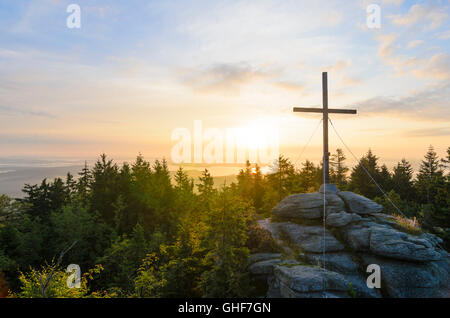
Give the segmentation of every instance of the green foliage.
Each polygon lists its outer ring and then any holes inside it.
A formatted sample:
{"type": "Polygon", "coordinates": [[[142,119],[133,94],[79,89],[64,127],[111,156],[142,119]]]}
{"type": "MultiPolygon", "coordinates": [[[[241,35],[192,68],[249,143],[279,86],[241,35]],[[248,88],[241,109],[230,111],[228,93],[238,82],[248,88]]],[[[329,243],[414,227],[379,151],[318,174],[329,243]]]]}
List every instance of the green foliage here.
{"type": "Polygon", "coordinates": [[[366,155],[360,159],[359,163],[352,169],[351,176],[349,184],[349,190],[359,193],[371,199],[372,199],[379,195],[380,192],[376,186],[367,174],[366,171],[379,183],[381,174],[380,168],[378,166],[378,157],[375,156],[369,148],[369,150],[366,155]]]}
{"type": "Polygon", "coordinates": [[[71,273],[63,271],[54,263],[44,266],[39,270],[31,268],[29,272],[25,274],[21,272],[19,278],[21,284],[20,291],[16,294],[12,295],[12,297],[23,298],[43,298],[44,296],[47,298],[72,298],[95,297],[99,297],[102,295],[98,293],[89,294],[88,282],[94,279],[94,275],[98,275],[103,270],[100,264],[82,275],[80,282],[80,288],[72,288],[68,287],[68,279],[71,273]]]}
{"type": "Polygon", "coordinates": [[[129,238],[126,236],[119,238],[105,251],[105,255],[98,260],[104,265],[105,271],[102,277],[102,281],[108,288],[113,287],[118,287],[124,290],[130,291],[134,289],[134,279],[136,276],[137,270],[146,254],[150,252],[149,247],[150,245],[145,236],[143,227],[139,224],[137,224],[134,229],[129,238]]]}
{"type": "Polygon", "coordinates": [[[246,242],[246,246],[251,253],[260,253],[264,252],[269,253],[278,253],[282,251],[282,250],[278,243],[277,243],[269,232],[259,227],[255,221],[251,221],[248,226],[248,230],[247,232],[248,238],[246,242]]]}
{"type": "Polygon", "coordinates": [[[211,265],[211,270],[204,272],[202,276],[201,286],[204,297],[244,297],[249,291],[249,275],[246,270],[248,263],[249,250],[245,245],[247,237],[246,233],[249,214],[250,206],[242,201],[235,197],[231,189],[224,188],[218,196],[213,209],[209,213],[206,221],[207,229],[204,244],[209,251],[207,255],[207,262],[211,265]]]}
{"type": "Polygon", "coordinates": [[[342,149],[336,149],[336,153],[331,155],[330,160],[330,181],[338,186],[338,188],[342,189],[346,186],[348,177],[347,176],[349,169],[345,164],[346,158],[342,149]]]}
{"type": "Polygon", "coordinates": [[[350,297],[352,298],[356,298],[357,296],[353,286],[350,282],[349,284],[348,282],[349,290],[348,292],[350,297]]]}
{"type": "MultiPolygon", "coordinates": [[[[235,183],[225,184],[219,190],[207,168],[195,182],[181,167],[171,179],[166,160],[146,161],[140,154],[132,164],[125,163],[120,167],[103,154],[91,170],[86,164],[76,178],[69,173],[64,179],[44,180],[38,185],[24,185],[24,199],[15,200],[0,194],[0,267],[3,278],[16,297],[39,297],[40,277],[48,276],[55,269],[47,297],[242,297],[254,294],[248,273],[248,257],[250,252],[281,252],[280,247],[266,231],[258,227],[256,220],[268,217],[278,202],[293,193],[317,191],[322,182],[322,167],[306,159],[298,169],[288,158],[280,156],[271,168],[272,174],[263,174],[259,166],[248,163],[240,172],[235,183]],[[84,287],[79,290],[70,290],[64,287],[67,274],[59,268],[47,264],[76,240],[76,245],[65,254],[64,262],[78,264],[83,270],[101,262],[105,270],[98,279],[92,280],[87,274],[84,287]]],[[[397,211],[381,193],[366,173],[365,168],[385,190],[392,201],[411,219],[416,218],[423,228],[444,238],[444,245],[449,246],[450,234],[450,175],[447,170],[450,162],[450,147],[442,160],[430,146],[415,178],[409,162],[403,159],[390,171],[370,150],[348,174],[343,151],[339,149],[331,156],[330,177],[343,190],[350,190],[366,196],[383,205],[385,212],[395,215],[397,211]]],[[[407,231],[412,230],[409,223],[398,220],[397,225],[407,231]]],[[[293,249],[293,257],[297,257],[301,251],[293,249]]]]}

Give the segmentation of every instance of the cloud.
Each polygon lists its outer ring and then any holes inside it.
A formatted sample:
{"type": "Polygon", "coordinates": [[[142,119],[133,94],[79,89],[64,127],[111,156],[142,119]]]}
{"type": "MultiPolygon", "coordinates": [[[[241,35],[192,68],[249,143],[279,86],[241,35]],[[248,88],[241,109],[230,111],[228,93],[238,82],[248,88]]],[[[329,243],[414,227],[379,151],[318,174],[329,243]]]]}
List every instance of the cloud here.
{"type": "Polygon", "coordinates": [[[414,48],[420,45],[425,41],[422,40],[416,40],[409,42],[407,47],[410,49],[414,48]]]}
{"type": "Polygon", "coordinates": [[[450,39],[450,30],[447,30],[440,34],[438,38],[443,40],[447,40],[450,39]]]}
{"type": "Polygon", "coordinates": [[[361,85],[365,82],[363,80],[356,78],[354,78],[343,76],[341,80],[344,85],[349,86],[361,85]]]}
{"type": "Polygon", "coordinates": [[[51,19],[51,14],[54,13],[57,8],[61,6],[60,1],[50,0],[45,0],[41,1],[32,1],[23,6],[21,11],[21,15],[17,22],[10,27],[10,30],[14,33],[25,33],[23,34],[31,33],[29,34],[37,33],[42,29],[36,26],[41,24],[43,20],[44,21],[51,19]]]}
{"type": "Polygon", "coordinates": [[[421,129],[409,130],[404,132],[403,135],[411,137],[433,137],[446,136],[450,136],[450,128],[448,127],[439,127],[435,128],[431,128],[421,129]]]}
{"type": "Polygon", "coordinates": [[[378,40],[380,44],[378,52],[378,55],[383,58],[387,58],[393,56],[395,52],[394,47],[395,42],[397,39],[397,35],[393,34],[381,34],[377,36],[377,40],[378,40]]]}
{"type": "Polygon", "coordinates": [[[41,111],[25,110],[11,107],[3,106],[0,105],[0,113],[18,114],[22,115],[31,116],[43,117],[50,118],[57,118],[54,115],[46,112],[41,111]]]}
{"type": "Polygon", "coordinates": [[[396,15],[392,16],[393,23],[397,25],[403,25],[410,26],[419,24],[424,26],[425,29],[435,29],[442,25],[446,20],[448,16],[444,11],[445,10],[441,7],[429,5],[425,5],[415,4],[410,9],[405,15],[396,15]]]}
{"type": "Polygon", "coordinates": [[[115,15],[119,13],[119,10],[109,5],[99,6],[91,5],[93,6],[83,6],[82,8],[83,12],[90,13],[96,16],[101,18],[105,18],[107,16],[115,15]]]}
{"type": "Polygon", "coordinates": [[[298,83],[286,81],[279,81],[272,83],[276,86],[287,91],[298,92],[302,92],[306,89],[306,85],[298,83]]]}
{"type": "MultiPolygon", "coordinates": [[[[410,57],[402,55],[397,55],[395,51],[396,43],[398,37],[394,34],[386,34],[384,35],[378,35],[377,39],[380,43],[378,52],[378,56],[386,63],[394,67],[397,73],[403,75],[409,72],[417,78],[427,78],[439,80],[447,80],[450,76],[450,55],[447,53],[442,53],[436,54],[427,59],[427,58],[410,57]]],[[[421,40],[410,42],[409,46],[413,47],[422,43],[423,42],[421,40]]]]}
{"type": "Polygon", "coordinates": [[[450,109],[448,100],[448,96],[450,96],[450,83],[446,82],[441,84],[436,85],[402,98],[398,98],[379,96],[357,103],[358,107],[360,108],[361,114],[374,115],[385,115],[418,119],[429,119],[446,121],[450,120],[450,109]]]}
{"type": "Polygon", "coordinates": [[[450,78],[450,55],[445,53],[441,54],[437,54],[433,56],[428,60],[422,60],[417,67],[413,70],[413,74],[420,78],[429,78],[436,79],[445,80],[450,78]]]}
{"type": "Polygon", "coordinates": [[[404,1],[405,0],[383,0],[382,3],[384,5],[393,5],[397,6],[401,5],[404,1]]]}
{"type": "Polygon", "coordinates": [[[238,92],[242,86],[246,85],[255,80],[272,76],[269,72],[258,70],[246,63],[238,63],[236,64],[216,64],[200,71],[188,70],[183,77],[183,83],[196,90],[207,92],[215,92],[219,91],[232,92],[238,92]]]}
{"type": "Polygon", "coordinates": [[[325,67],[325,71],[338,73],[342,71],[346,68],[352,65],[350,60],[340,60],[335,63],[335,64],[325,67]]]}

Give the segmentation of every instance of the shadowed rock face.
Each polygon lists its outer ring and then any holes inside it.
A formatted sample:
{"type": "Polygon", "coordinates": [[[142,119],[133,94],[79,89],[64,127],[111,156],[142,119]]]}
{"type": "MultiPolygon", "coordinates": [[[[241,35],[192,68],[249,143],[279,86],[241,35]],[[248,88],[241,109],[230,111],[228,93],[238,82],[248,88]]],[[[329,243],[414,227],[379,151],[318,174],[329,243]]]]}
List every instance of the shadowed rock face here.
{"type": "Polygon", "coordinates": [[[300,298],[321,297],[323,289],[329,294],[336,296],[348,296],[348,282],[343,275],[316,267],[302,266],[302,265],[290,267],[276,265],[274,269],[274,273],[280,290],[280,297],[296,297],[300,298]]]}
{"type": "Polygon", "coordinates": [[[342,227],[350,223],[355,222],[361,221],[362,217],[357,214],[353,213],[348,213],[344,211],[342,211],[338,213],[334,213],[327,215],[326,222],[327,225],[334,227],[342,227]]]}
{"type": "MultiPolygon", "coordinates": [[[[299,246],[303,250],[307,252],[317,253],[321,253],[323,249],[324,240],[323,239],[323,227],[317,226],[304,226],[289,222],[284,222],[282,223],[278,223],[279,230],[287,236],[291,242],[299,246]]],[[[329,231],[325,230],[325,243],[327,251],[340,251],[344,249],[344,247],[329,231]]]]}
{"type": "Polygon", "coordinates": [[[370,255],[364,255],[362,258],[363,264],[367,265],[372,264],[376,264],[380,265],[381,271],[381,286],[390,297],[401,298],[413,298],[450,297],[449,274],[449,261],[447,256],[439,261],[420,264],[415,263],[403,262],[385,258],[381,258],[370,255]]]}
{"type": "Polygon", "coordinates": [[[251,272],[260,277],[264,276],[269,286],[266,297],[321,297],[325,294],[329,297],[348,297],[352,294],[358,297],[380,297],[381,295],[389,297],[450,297],[450,255],[440,247],[441,239],[429,233],[413,235],[402,232],[391,216],[381,213],[381,206],[366,198],[351,192],[330,192],[327,197],[326,231],[319,225],[306,226],[304,221],[321,218],[323,211],[323,193],[297,194],[287,197],[276,206],[272,212],[277,218],[278,222],[272,222],[268,219],[259,221],[260,226],[268,231],[282,246],[288,255],[292,255],[292,248],[300,249],[298,259],[287,259],[276,254],[252,256],[251,272]],[[378,264],[381,269],[381,290],[367,287],[366,280],[369,275],[366,271],[368,264],[378,264]],[[322,252],[324,245],[326,251],[324,263],[322,252]],[[282,220],[287,217],[297,223],[282,220]],[[321,268],[325,264],[325,270],[321,268]]]}

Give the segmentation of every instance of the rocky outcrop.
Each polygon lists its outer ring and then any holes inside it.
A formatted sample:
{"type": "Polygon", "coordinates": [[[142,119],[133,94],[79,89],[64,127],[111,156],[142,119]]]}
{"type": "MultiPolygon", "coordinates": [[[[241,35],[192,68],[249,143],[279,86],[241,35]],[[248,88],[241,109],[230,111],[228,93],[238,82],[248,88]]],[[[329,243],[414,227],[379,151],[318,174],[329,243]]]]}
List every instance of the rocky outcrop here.
{"type": "MultiPolygon", "coordinates": [[[[320,193],[302,193],[291,195],[284,199],[273,209],[272,214],[275,216],[286,218],[303,219],[319,219],[323,214],[324,196],[320,193]]],[[[337,194],[330,194],[326,196],[327,215],[329,213],[338,212],[344,209],[344,202],[337,194]]]]}
{"type": "MultiPolygon", "coordinates": [[[[358,266],[347,253],[327,253],[325,259],[326,268],[335,271],[342,273],[352,273],[350,272],[357,273],[358,271],[358,266]]],[[[311,264],[315,264],[319,267],[324,262],[322,254],[307,254],[305,257],[307,261],[311,264]]]]}
{"type": "Polygon", "coordinates": [[[316,267],[299,265],[290,267],[284,266],[275,266],[274,273],[275,281],[271,283],[279,288],[279,293],[281,297],[290,298],[303,298],[322,297],[324,292],[328,297],[350,297],[349,292],[349,283],[344,276],[335,272],[329,271],[316,267]]]}
{"type": "Polygon", "coordinates": [[[300,249],[307,252],[318,253],[322,252],[324,243],[328,251],[339,251],[344,249],[344,246],[328,231],[326,229],[324,233],[323,227],[319,226],[311,226],[299,225],[294,223],[288,222],[284,222],[282,223],[278,223],[278,227],[280,232],[286,235],[287,239],[292,243],[300,247],[300,249]],[[325,234],[325,242],[323,239],[323,234],[325,234]]]}
{"type": "Polygon", "coordinates": [[[348,225],[349,223],[361,221],[362,217],[357,214],[353,213],[348,213],[344,211],[340,211],[339,213],[334,213],[327,215],[326,219],[326,223],[328,226],[337,227],[342,227],[348,225]]]}
{"type": "Polygon", "coordinates": [[[440,247],[442,240],[432,234],[422,233],[416,235],[405,233],[393,217],[382,213],[381,206],[366,198],[351,192],[333,191],[333,187],[322,188],[322,193],[299,194],[291,195],[279,203],[272,211],[275,218],[258,221],[260,226],[268,231],[284,249],[284,254],[255,254],[251,256],[250,273],[265,280],[268,286],[266,296],[271,297],[432,297],[450,297],[450,255],[440,247]],[[381,270],[381,289],[369,288],[366,282],[368,275],[367,268],[369,264],[378,264],[381,270]],[[322,225],[324,190],[327,198],[326,229],[322,225]],[[322,253],[325,246],[325,259],[322,253]]]}
{"type": "Polygon", "coordinates": [[[382,211],[382,206],[362,196],[352,192],[346,191],[342,191],[337,193],[339,197],[340,197],[344,200],[349,212],[354,213],[365,215],[367,214],[378,213],[382,211]]]}
{"type": "Polygon", "coordinates": [[[437,260],[441,259],[441,254],[435,248],[435,244],[429,239],[425,237],[420,238],[397,230],[387,225],[382,225],[371,222],[367,222],[369,223],[357,225],[344,229],[344,236],[349,246],[356,251],[369,251],[377,255],[402,260],[423,262],[437,260]]]}
{"type": "Polygon", "coordinates": [[[385,292],[389,297],[402,298],[421,298],[450,297],[449,274],[449,262],[447,257],[437,261],[422,264],[405,262],[384,258],[375,257],[371,255],[366,255],[362,257],[363,265],[378,264],[381,270],[381,285],[385,292]]]}

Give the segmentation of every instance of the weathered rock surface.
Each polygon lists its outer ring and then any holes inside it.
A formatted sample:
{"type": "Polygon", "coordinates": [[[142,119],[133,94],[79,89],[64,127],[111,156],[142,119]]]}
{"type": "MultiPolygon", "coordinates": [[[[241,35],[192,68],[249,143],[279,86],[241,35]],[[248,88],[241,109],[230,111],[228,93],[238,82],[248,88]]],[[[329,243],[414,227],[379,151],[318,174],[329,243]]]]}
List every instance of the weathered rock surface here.
{"type": "Polygon", "coordinates": [[[290,267],[282,266],[274,266],[274,284],[278,286],[280,296],[290,298],[302,298],[321,297],[324,290],[327,294],[344,297],[349,296],[349,282],[345,279],[343,275],[316,267],[298,265],[290,267]]]}
{"type": "Polygon", "coordinates": [[[273,269],[274,265],[280,264],[282,261],[281,259],[270,259],[251,264],[249,267],[249,271],[254,275],[269,275],[273,273],[273,269]]]}
{"type": "Polygon", "coordinates": [[[345,227],[344,237],[346,241],[350,248],[356,251],[364,251],[369,250],[370,244],[370,228],[364,224],[359,224],[346,228],[345,227]]]}
{"type": "Polygon", "coordinates": [[[348,212],[360,214],[364,215],[367,214],[378,213],[382,211],[383,207],[373,201],[355,193],[347,191],[341,191],[336,194],[344,200],[345,204],[348,208],[348,212]]]}
{"type": "Polygon", "coordinates": [[[386,225],[382,225],[374,223],[368,222],[369,223],[352,226],[345,229],[344,237],[351,248],[357,251],[369,251],[376,255],[402,260],[422,262],[437,260],[441,259],[441,254],[435,250],[434,243],[425,237],[417,237],[400,231],[386,225]]]}
{"type": "Polygon", "coordinates": [[[284,249],[283,256],[271,252],[251,255],[249,270],[255,277],[264,278],[268,285],[266,297],[323,297],[324,293],[328,297],[419,297],[450,297],[450,256],[441,246],[442,240],[434,235],[426,233],[414,235],[403,232],[393,216],[381,213],[382,207],[373,201],[351,192],[342,192],[329,186],[325,191],[327,202],[327,214],[324,246],[323,228],[320,224],[323,211],[323,193],[296,194],[286,198],[271,211],[276,218],[276,222],[269,219],[258,221],[260,227],[265,228],[284,249]],[[369,288],[366,283],[367,277],[371,274],[366,272],[369,264],[378,264],[381,268],[381,289],[369,288]],[[323,249],[325,245],[325,270],[319,267],[323,265],[323,249]]]}
{"type": "Polygon", "coordinates": [[[392,229],[391,229],[377,227],[372,229],[370,235],[370,251],[377,255],[388,257],[401,260],[405,260],[425,262],[427,261],[438,260],[441,258],[441,254],[436,251],[431,243],[427,239],[421,238],[417,238],[411,235],[392,229]]]}
{"type": "Polygon", "coordinates": [[[357,222],[361,220],[363,218],[357,214],[353,213],[348,213],[344,211],[339,211],[341,212],[329,214],[326,219],[326,223],[328,226],[337,227],[341,227],[353,222],[357,222]]]}
{"type": "Polygon", "coordinates": [[[284,222],[278,224],[279,230],[286,235],[291,242],[299,246],[303,251],[317,253],[321,253],[323,249],[323,244],[325,242],[326,250],[330,252],[343,250],[344,247],[329,231],[325,230],[325,240],[324,242],[323,235],[324,229],[320,226],[308,226],[300,225],[290,222],[284,222]]]}
{"type": "MultiPolygon", "coordinates": [[[[272,214],[279,217],[305,219],[317,219],[321,217],[323,213],[323,208],[324,198],[323,194],[317,193],[303,193],[291,195],[284,199],[272,210],[272,214]]],[[[344,202],[337,194],[330,194],[326,196],[327,214],[340,211],[344,209],[344,202]]]]}
{"type": "MultiPolygon", "coordinates": [[[[325,256],[325,265],[327,269],[338,272],[343,273],[352,273],[350,272],[358,273],[358,266],[347,253],[327,253],[325,256]]],[[[307,254],[305,257],[309,262],[311,264],[319,265],[323,264],[323,254],[307,254]]]]}
{"type": "Polygon", "coordinates": [[[450,297],[449,274],[449,258],[423,264],[411,263],[376,257],[369,255],[363,257],[364,265],[377,264],[381,267],[381,287],[389,297],[400,298],[418,298],[441,297],[450,297]]]}

